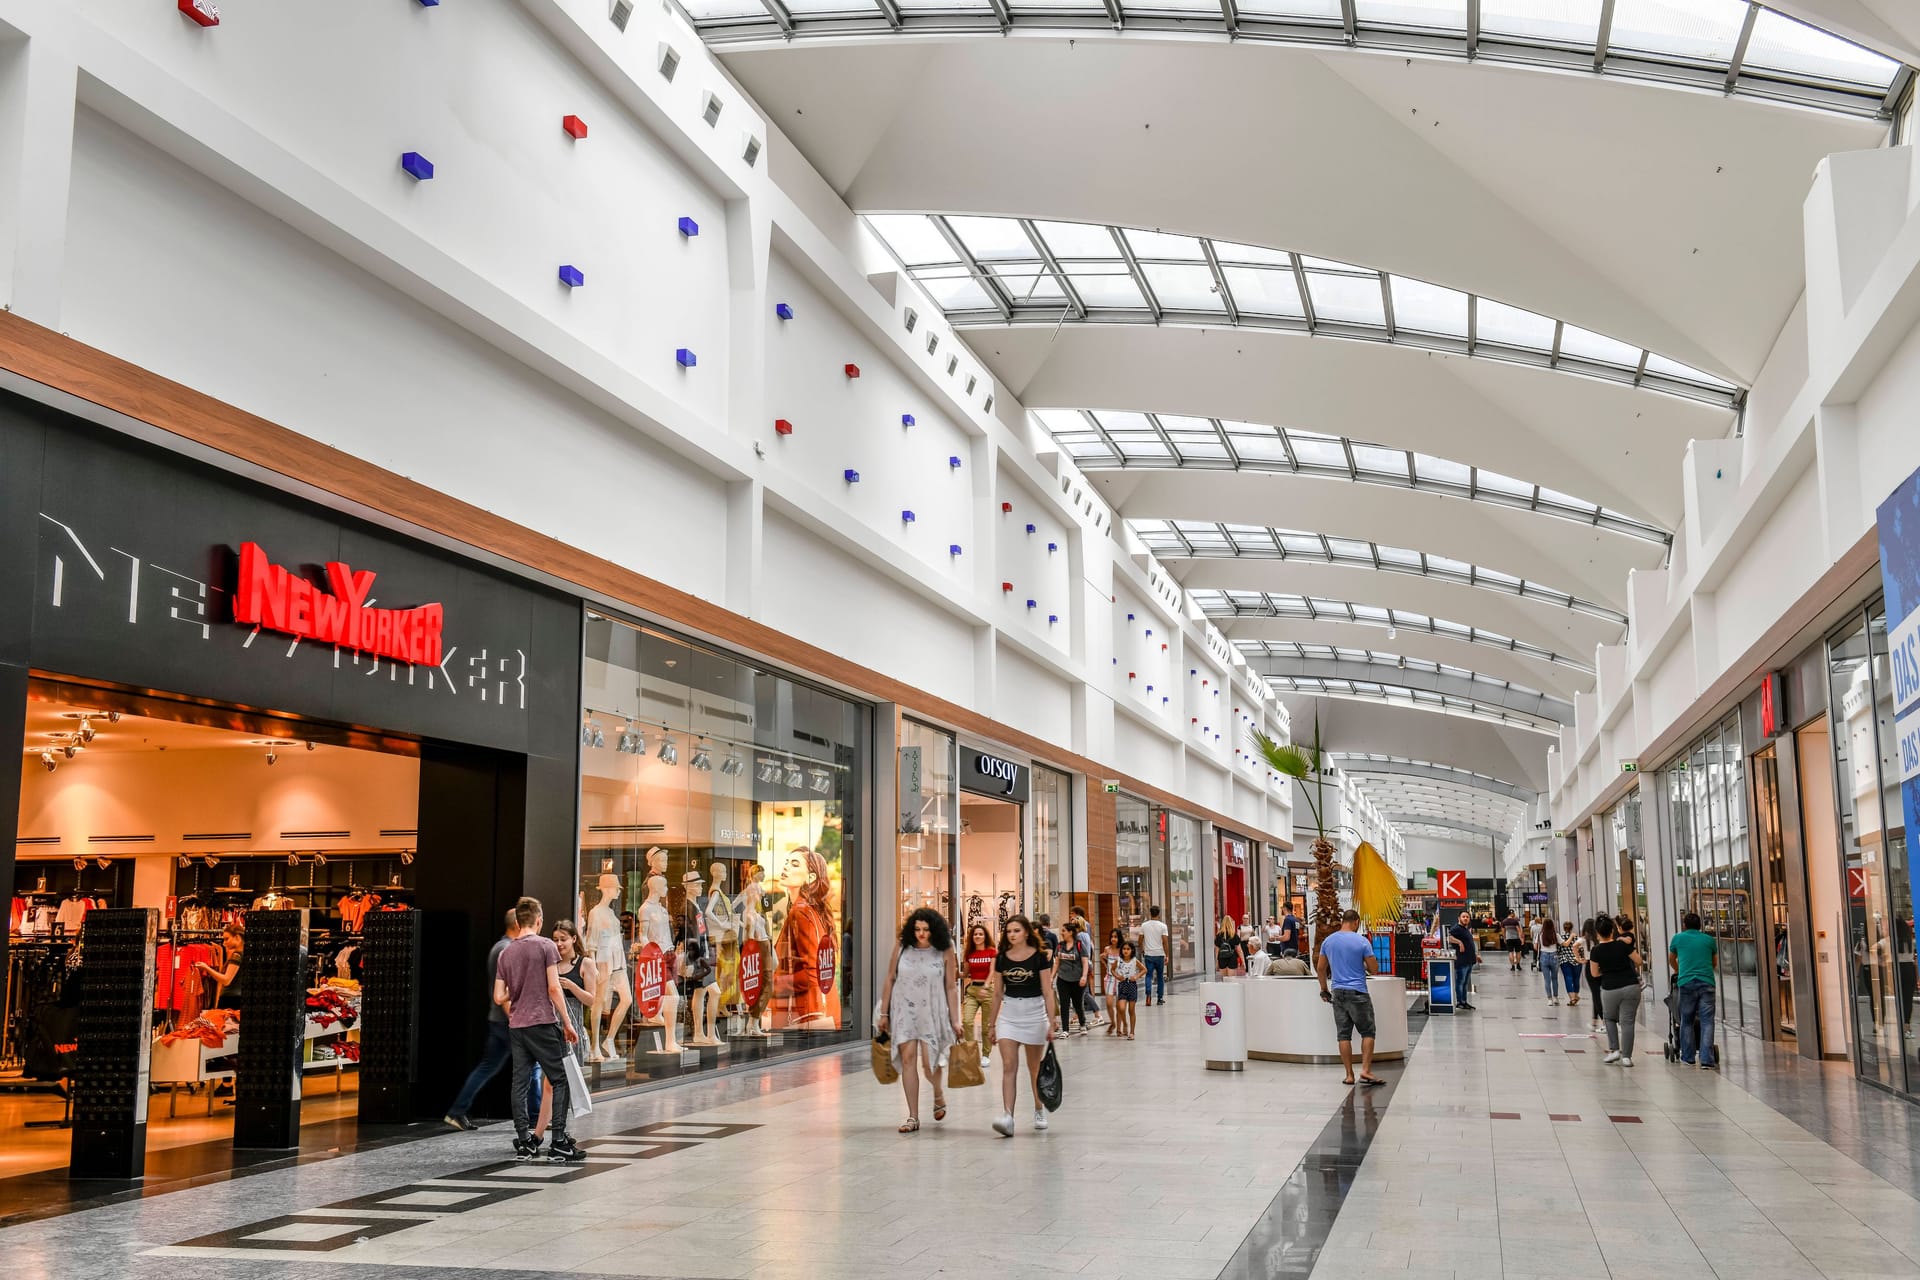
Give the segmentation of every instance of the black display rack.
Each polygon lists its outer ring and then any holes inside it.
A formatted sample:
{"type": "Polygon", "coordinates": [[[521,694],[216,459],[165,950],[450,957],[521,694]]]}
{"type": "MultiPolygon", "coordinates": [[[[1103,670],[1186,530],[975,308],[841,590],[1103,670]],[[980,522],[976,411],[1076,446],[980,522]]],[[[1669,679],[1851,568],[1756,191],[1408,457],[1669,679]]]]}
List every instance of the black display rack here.
{"type": "Polygon", "coordinates": [[[244,985],[235,1081],[235,1123],[233,1143],[237,1149],[290,1149],[299,1146],[302,1084],[302,1051],[306,1020],[308,911],[302,910],[249,911],[245,930],[244,985]]]}
{"type": "Polygon", "coordinates": [[[414,1121],[414,1088],[418,1073],[419,1002],[422,956],[422,912],[406,911],[370,913],[363,924],[361,945],[363,958],[358,1116],[362,1122],[399,1124],[414,1121]]]}
{"type": "Polygon", "coordinates": [[[150,1053],[149,1031],[155,979],[154,959],[159,913],[151,908],[90,910],[83,924],[76,1062],[71,1080],[72,1134],[69,1174],[71,1179],[135,1179],[144,1177],[150,1053]]]}

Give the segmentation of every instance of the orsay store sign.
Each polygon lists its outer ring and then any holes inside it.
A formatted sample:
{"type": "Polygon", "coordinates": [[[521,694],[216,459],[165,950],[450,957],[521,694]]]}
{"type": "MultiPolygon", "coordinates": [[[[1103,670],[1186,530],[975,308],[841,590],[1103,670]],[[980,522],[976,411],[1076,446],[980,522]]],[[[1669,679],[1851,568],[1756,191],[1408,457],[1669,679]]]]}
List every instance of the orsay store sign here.
{"type": "Polygon", "coordinates": [[[1023,804],[1027,802],[1030,794],[1030,770],[1025,766],[985,752],[963,748],[960,754],[962,761],[961,788],[972,793],[987,795],[1023,804]]]}

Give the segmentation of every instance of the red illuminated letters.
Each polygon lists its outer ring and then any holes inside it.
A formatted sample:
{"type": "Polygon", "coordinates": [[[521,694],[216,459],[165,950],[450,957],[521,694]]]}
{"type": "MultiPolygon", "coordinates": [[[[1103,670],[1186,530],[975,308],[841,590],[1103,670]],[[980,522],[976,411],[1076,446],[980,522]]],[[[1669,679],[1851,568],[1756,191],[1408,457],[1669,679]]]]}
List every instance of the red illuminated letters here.
{"type": "Polygon", "coordinates": [[[366,605],[376,574],[371,571],[354,571],[344,563],[330,562],[325,570],[330,592],[272,562],[257,543],[247,542],[240,549],[239,580],[234,609],[235,622],[412,664],[434,666],[442,661],[443,607],[436,603],[405,609],[372,608],[366,605]]]}

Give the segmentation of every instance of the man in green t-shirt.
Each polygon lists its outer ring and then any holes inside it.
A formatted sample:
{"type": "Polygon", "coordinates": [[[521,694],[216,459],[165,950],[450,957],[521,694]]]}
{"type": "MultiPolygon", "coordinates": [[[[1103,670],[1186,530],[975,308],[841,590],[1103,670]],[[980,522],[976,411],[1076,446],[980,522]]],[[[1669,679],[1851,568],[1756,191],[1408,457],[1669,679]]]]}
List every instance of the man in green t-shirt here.
{"type": "Polygon", "coordinates": [[[1703,931],[1701,917],[1690,911],[1683,918],[1683,930],[1672,937],[1669,946],[1669,970],[1674,977],[1679,1003],[1680,1055],[1686,1065],[1696,1065],[1696,1046],[1699,1069],[1712,1070],[1717,1060],[1714,1051],[1714,1021],[1716,996],[1717,942],[1703,931]]]}

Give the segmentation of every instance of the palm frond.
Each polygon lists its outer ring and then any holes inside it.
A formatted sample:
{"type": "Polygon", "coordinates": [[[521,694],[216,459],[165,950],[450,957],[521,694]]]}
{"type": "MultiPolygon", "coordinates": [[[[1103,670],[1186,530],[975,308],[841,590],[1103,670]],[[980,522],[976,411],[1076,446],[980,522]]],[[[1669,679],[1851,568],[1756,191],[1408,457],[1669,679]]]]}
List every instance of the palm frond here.
{"type": "Polygon", "coordinates": [[[1297,780],[1304,779],[1316,772],[1316,762],[1313,753],[1291,744],[1281,744],[1265,733],[1255,733],[1254,738],[1257,749],[1268,765],[1277,771],[1297,780]]]}

